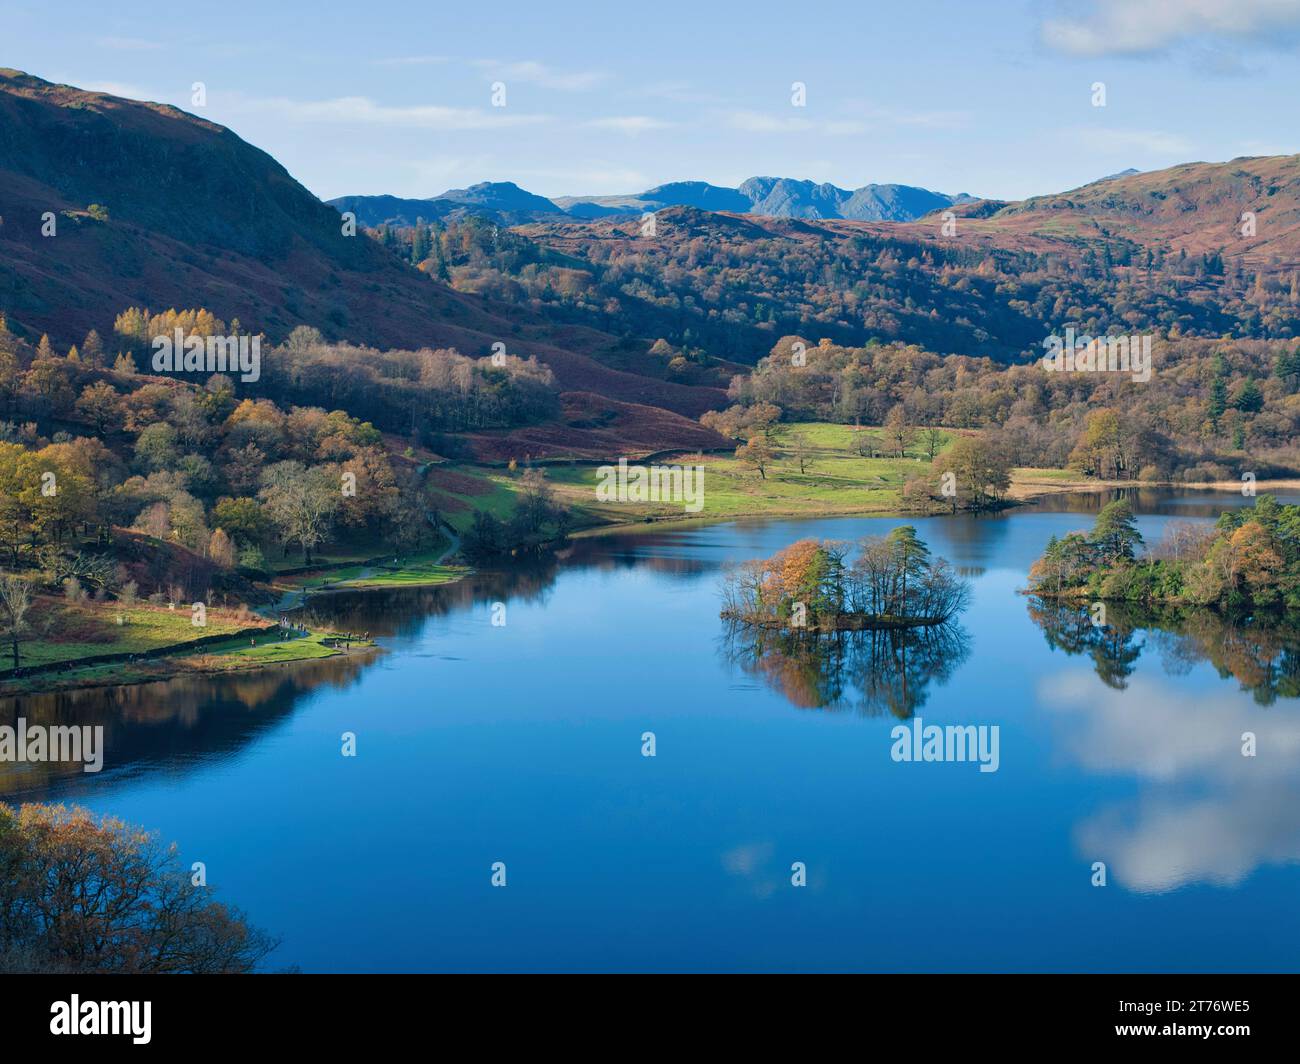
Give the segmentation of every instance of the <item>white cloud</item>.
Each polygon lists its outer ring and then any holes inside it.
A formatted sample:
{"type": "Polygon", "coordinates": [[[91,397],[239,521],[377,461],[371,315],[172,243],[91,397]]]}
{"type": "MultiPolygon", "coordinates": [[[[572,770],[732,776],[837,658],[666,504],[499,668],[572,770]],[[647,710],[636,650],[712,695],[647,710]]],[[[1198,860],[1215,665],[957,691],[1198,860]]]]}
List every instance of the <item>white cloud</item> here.
{"type": "Polygon", "coordinates": [[[1154,130],[1128,130],[1093,127],[1071,129],[1067,135],[1084,149],[1093,152],[1129,155],[1136,153],[1158,156],[1168,156],[1186,160],[1194,150],[1192,143],[1186,138],[1176,133],[1154,130]]]}
{"type": "Polygon", "coordinates": [[[375,65],[384,66],[419,66],[444,64],[450,61],[448,57],[432,55],[417,55],[413,56],[392,57],[375,60],[375,65]]]}
{"type": "Polygon", "coordinates": [[[368,97],[354,96],[312,101],[300,101],[281,97],[263,98],[232,96],[221,101],[232,109],[273,114],[285,120],[304,123],[323,123],[450,131],[497,129],[508,126],[531,125],[550,121],[548,116],[469,108],[456,108],[437,105],[392,106],[378,103],[368,97]]]}
{"type": "Polygon", "coordinates": [[[1118,882],[1135,891],[1162,892],[1201,882],[1225,886],[1238,884],[1263,865],[1300,863],[1300,808],[1293,799],[1300,776],[1300,712],[1284,702],[1264,710],[1241,692],[1219,688],[1200,695],[1166,686],[1148,676],[1135,676],[1124,693],[1103,686],[1089,673],[1072,670],[1040,681],[1037,701],[1049,712],[1061,752],[1089,773],[1135,778],[1141,785],[1135,797],[1114,802],[1087,817],[1075,831],[1079,854],[1085,861],[1104,860],[1118,882]],[[1258,756],[1242,756],[1243,734],[1256,734],[1258,756]]]}
{"type": "Polygon", "coordinates": [[[848,108],[854,113],[881,125],[927,128],[931,129],[954,128],[967,124],[970,118],[969,113],[962,111],[916,111],[858,101],[849,103],[848,108]]]}
{"type": "Polygon", "coordinates": [[[611,130],[631,135],[651,131],[664,129],[672,127],[674,123],[647,116],[633,115],[635,116],[613,116],[592,120],[584,124],[591,128],[611,130]]]}
{"type": "Polygon", "coordinates": [[[1074,55],[1135,54],[1157,52],[1192,38],[1220,39],[1240,43],[1267,43],[1275,33],[1300,29],[1300,0],[1095,0],[1087,16],[1048,19],[1041,25],[1042,40],[1054,49],[1074,55]]]}
{"type": "Polygon", "coordinates": [[[670,102],[695,105],[707,104],[720,105],[724,98],[715,93],[701,92],[689,83],[684,81],[664,81],[650,84],[642,88],[630,90],[628,95],[636,97],[644,97],[665,100],[670,102]]]}
{"type": "Polygon", "coordinates": [[[720,119],[732,128],[745,132],[758,133],[792,133],[809,132],[836,136],[864,133],[868,127],[864,122],[853,120],[815,120],[800,116],[783,116],[772,113],[741,110],[727,113],[720,119]]]}
{"type": "Polygon", "coordinates": [[[490,73],[492,77],[507,83],[514,81],[538,85],[542,87],[567,91],[579,91],[592,88],[607,78],[604,73],[595,71],[561,72],[536,61],[503,62],[499,60],[484,59],[475,61],[474,65],[490,73]]]}

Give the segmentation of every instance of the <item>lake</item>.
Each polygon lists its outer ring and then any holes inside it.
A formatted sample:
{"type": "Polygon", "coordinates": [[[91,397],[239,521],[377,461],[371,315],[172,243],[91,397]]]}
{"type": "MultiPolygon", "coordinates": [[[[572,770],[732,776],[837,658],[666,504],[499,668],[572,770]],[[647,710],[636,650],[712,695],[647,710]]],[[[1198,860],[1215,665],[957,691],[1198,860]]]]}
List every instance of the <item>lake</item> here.
{"type": "MultiPolygon", "coordinates": [[[[1063,496],[993,516],[755,521],[580,537],[559,558],[443,588],[319,598],[310,608],[318,619],[376,635],[386,652],[260,672],[0,701],[0,719],[105,725],[107,750],[101,774],[47,775],[37,766],[0,765],[0,799],[74,801],[145,826],[178,843],[185,865],[201,860],[218,895],[282,941],[269,965],[313,971],[1066,971],[1295,970],[1300,952],[1300,716],[1295,650],[1213,628],[1181,633],[1137,626],[1090,644],[1054,637],[1019,590],[1048,537],[1090,526],[1103,495],[1063,496]],[[833,670],[735,646],[718,616],[720,571],[726,563],[769,555],[800,537],[851,539],[907,523],[971,580],[972,598],[952,642],[922,653],[892,644],[840,660],[833,670]],[[999,726],[999,767],[893,761],[891,731],[909,711],[926,723],[999,726]],[[1242,732],[1257,735],[1257,756],[1242,756],[1242,732]],[[356,757],[341,756],[343,732],[356,733],[356,757]],[[493,863],[505,863],[506,887],[492,886],[493,863]],[[1106,863],[1106,886],[1094,886],[1094,862],[1106,863]],[[644,732],[654,733],[655,757],[642,756],[644,732]],[[807,885],[791,884],[798,861],[807,885]]],[[[1251,502],[1233,495],[1151,490],[1134,495],[1140,530],[1152,542],[1171,519],[1210,520],[1221,508],[1251,502]]]]}

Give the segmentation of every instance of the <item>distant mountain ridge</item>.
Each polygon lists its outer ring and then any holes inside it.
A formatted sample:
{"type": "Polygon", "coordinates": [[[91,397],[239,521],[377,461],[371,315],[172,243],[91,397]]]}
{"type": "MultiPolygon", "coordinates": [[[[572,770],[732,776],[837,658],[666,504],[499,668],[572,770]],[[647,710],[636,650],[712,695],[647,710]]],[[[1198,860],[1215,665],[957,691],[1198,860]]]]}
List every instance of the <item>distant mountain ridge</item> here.
{"type": "Polygon", "coordinates": [[[880,221],[911,221],[941,208],[975,201],[969,194],[950,195],[901,184],[870,184],[851,191],[826,183],[777,177],[753,177],[734,189],[693,180],[667,183],[638,194],[586,197],[568,196],[549,199],[529,193],[512,182],[486,182],[421,200],[383,195],[347,196],[327,201],[341,211],[352,211],[364,226],[386,224],[411,225],[421,218],[426,222],[475,214],[509,225],[560,218],[596,219],[678,207],[775,217],[880,221]]]}
{"type": "Polygon", "coordinates": [[[662,185],[635,196],[557,197],[553,202],[574,217],[595,218],[675,206],[776,217],[878,221],[912,221],[932,211],[956,204],[971,202],[977,198],[965,193],[951,195],[902,184],[869,184],[852,190],[825,183],[781,177],[759,176],[748,179],[735,189],[698,182],[678,182],[662,185]]]}
{"type": "Polygon", "coordinates": [[[550,200],[522,189],[513,182],[482,182],[463,189],[452,189],[437,196],[424,199],[399,197],[388,195],[359,195],[340,197],[327,202],[341,212],[352,211],[362,225],[373,227],[382,224],[413,225],[419,218],[427,222],[471,215],[481,215],[507,225],[564,216],[565,212],[550,200]]]}

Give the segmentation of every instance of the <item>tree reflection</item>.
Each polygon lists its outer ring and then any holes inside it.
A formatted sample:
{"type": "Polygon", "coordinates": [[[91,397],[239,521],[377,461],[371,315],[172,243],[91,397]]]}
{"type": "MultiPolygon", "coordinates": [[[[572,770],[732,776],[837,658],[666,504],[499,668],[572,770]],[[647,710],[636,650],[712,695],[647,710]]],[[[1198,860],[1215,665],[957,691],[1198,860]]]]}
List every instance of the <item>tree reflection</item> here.
{"type": "Polygon", "coordinates": [[[951,622],[930,627],[902,630],[846,631],[820,634],[728,625],[721,641],[720,652],[725,659],[782,694],[797,707],[837,710],[851,709],[872,717],[888,712],[901,719],[909,718],[925,703],[932,681],[945,682],[970,654],[970,635],[959,625],[951,622]]]}
{"type": "Polygon", "coordinates": [[[1158,609],[1123,603],[1107,603],[1104,625],[1095,625],[1088,606],[1030,598],[1029,615],[1043,630],[1049,646],[1071,655],[1091,656],[1098,676],[1111,688],[1124,689],[1139,657],[1148,648],[1159,654],[1163,669],[1170,674],[1186,674],[1196,663],[1209,662],[1223,678],[1235,678],[1259,705],[1268,705],[1280,698],[1300,698],[1300,624],[1293,616],[1260,616],[1230,617],[1208,609],[1182,608],[1158,609]]]}

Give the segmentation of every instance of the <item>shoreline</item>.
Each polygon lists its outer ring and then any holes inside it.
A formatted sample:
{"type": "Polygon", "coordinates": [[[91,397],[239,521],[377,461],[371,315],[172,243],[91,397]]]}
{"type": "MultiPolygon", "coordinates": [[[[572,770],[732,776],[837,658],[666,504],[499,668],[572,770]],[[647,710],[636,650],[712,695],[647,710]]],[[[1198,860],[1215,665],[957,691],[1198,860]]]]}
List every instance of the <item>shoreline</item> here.
{"type": "Polygon", "coordinates": [[[353,638],[350,646],[340,647],[329,642],[346,638],[344,633],[315,629],[293,639],[272,638],[279,626],[270,622],[264,627],[247,629],[240,633],[198,640],[144,652],[107,655],[90,660],[72,659],[35,668],[24,675],[0,678],[0,699],[103,687],[128,686],[167,680],[183,675],[214,675],[222,673],[239,673],[318,661],[360,652],[371,656],[385,652],[375,641],[353,638]],[[251,645],[242,645],[247,635],[251,645]]]}
{"type": "MultiPolygon", "coordinates": [[[[183,675],[212,675],[225,672],[246,672],[356,652],[383,653],[376,644],[356,644],[349,650],[325,647],[323,642],[339,633],[311,630],[297,654],[253,656],[240,655],[247,648],[233,646],[216,653],[202,651],[201,639],[148,653],[125,654],[80,665],[77,658],[51,665],[20,677],[0,678],[0,698],[77,689],[150,683],[183,675]]],[[[947,507],[922,510],[887,507],[826,508],[814,512],[777,508],[703,517],[667,517],[636,520],[615,515],[570,533],[569,540],[634,531],[665,531],[755,520],[784,520],[865,517],[908,519],[952,515],[947,507]]],[[[458,583],[476,572],[471,566],[442,566],[460,547],[459,537],[431,564],[446,571],[429,574],[429,579],[369,580],[370,569],[399,575],[405,567],[363,566],[363,574],[331,586],[328,580],[317,586],[272,582],[266,586],[281,597],[254,610],[269,621],[263,632],[273,631],[275,615],[301,610],[314,596],[438,587],[458,583]]],[[[1240,492],[1239,481],[1193,483],[1038,479],[1033,477],[1013,477],[1003,509],[1013,509],[1042,498],[1126,488],[1182,489],[1210,492],[1240,492]]],[[[1257,481],[1256,494],[1277,490],[1300,490],[1300,478],[1257,481]]],[[[355,562],[345,561],[310,571],[322,574],[359,567],[355,562]]],[[[290,647],[299,640],[269,644],[290,647]]]]}

